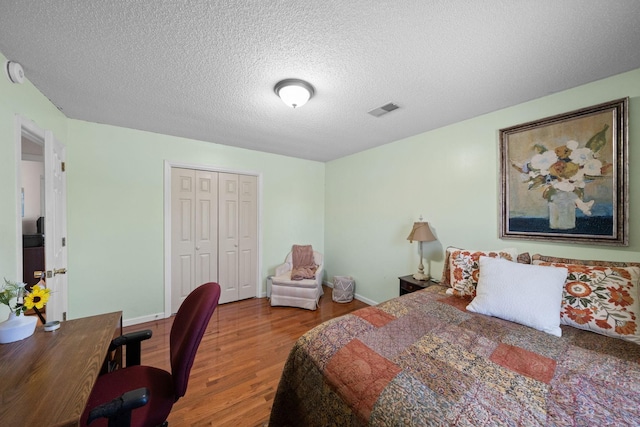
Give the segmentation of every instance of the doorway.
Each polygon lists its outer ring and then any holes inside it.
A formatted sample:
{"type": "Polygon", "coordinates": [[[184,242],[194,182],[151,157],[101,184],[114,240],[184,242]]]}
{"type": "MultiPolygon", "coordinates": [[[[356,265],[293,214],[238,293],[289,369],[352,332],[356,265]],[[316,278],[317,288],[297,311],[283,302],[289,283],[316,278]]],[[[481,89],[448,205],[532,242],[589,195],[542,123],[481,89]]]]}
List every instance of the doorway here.
{"type": "Polygon", "coordinates": [[[67,306],[67,284],[66,273],[67,259],[66,236],[66,176],[65,172],[66,149],[55,137],[52,132],[43,129],[24,117],[16,116],[15,136],[17,197],[16,204],[16,214],[17,270],[21,276],[21,281],[29,285],[35,284],[42,278],[52,292],[46,308],[46,321],[66,320],[67,306]]]}
{"type": "Polygon", "coordinates": [[[22,221],[22,253],[23,257],[22,280],[29,288],[43,279],[41,272],[45,272],[44,219],[45,210],[44,159],[44,141],[35,141],[29,138],[33,135],[23,133],[21,140],[21,159],[20,163],[21,171],[21,183],[20,192],[21,204],[20,208],[22,221]]]}

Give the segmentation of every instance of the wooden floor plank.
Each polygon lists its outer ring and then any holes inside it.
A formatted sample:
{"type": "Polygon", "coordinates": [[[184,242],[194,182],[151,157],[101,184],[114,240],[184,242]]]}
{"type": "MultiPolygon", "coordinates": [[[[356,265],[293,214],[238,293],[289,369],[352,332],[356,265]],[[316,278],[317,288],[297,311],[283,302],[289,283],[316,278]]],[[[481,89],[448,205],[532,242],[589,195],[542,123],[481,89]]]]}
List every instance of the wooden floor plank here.
{"type": "MultiPolygon", "coordinates": [[[[186,395],[176,403],[168,419],[170,427],[194,426],[239,427],[263,426],[267,423],[275,394],[285,361],[295,341],[303,334],[315,326],[327,320],[367,306],[364,302],[354,300],[349,303],[336,303],[331,300],[331,288],[325,287],[325,293],[317,310],[313,311],[289,307],[271,307],[267,298],[258,298],[220,305],[215,311],[203,338],[191,372],[186,395]]],[[[151,339],[143,342],[142,363],[169,370],[169,335],[173,317],[125,328],[125,332],[147,329],[152,329],[153,335],[151,339]]]]}

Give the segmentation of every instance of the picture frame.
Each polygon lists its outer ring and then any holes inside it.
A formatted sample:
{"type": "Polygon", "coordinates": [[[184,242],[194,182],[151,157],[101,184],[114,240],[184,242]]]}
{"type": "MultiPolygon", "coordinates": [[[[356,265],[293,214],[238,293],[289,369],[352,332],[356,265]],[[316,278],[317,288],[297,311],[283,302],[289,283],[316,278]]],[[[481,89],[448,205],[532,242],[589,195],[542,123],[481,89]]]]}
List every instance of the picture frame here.
{"type": "Polygon", "coordinates": [[[498,130],[499,131],[500,151],[500,211],[499,238],[514,239],[581,244],[628,246],[628,97],[498,130]]]}

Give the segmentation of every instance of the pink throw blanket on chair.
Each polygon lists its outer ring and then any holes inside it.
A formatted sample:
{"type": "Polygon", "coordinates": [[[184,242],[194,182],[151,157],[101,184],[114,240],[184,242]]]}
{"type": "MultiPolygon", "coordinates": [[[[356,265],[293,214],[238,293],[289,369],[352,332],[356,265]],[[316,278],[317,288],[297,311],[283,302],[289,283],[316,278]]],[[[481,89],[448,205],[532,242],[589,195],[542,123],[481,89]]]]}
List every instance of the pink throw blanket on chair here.
{"type": "Polygon", "coordinates": [[[316,271],[318,266],[315,263],[312,245],[293,245],[292,252],[292,263],[291,280],[314,279],[316,271]]]}

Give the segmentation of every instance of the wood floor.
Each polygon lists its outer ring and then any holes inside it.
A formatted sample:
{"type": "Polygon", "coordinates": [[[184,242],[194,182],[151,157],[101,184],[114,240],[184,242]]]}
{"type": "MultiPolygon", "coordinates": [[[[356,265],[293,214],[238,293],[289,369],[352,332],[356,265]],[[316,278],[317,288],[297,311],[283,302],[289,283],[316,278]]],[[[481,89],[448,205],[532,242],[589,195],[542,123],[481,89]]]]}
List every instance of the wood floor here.
{"type": "MultiPolygon", "coordinates": [[[[285,361],[295,341],[304,333],[322,322],[368,305],[355,299],[349,303],[336,303],[331,300],[331,288],[324,287],[325,294],[320,300],[320,307],[315,311],[286,307],[271,307],[267,298],[258,298],[220,305],[215,311],[202,341],[192,369],[186,395],[176,403],[168,419],[170,427],[193,426],[230,426],[239,427],[264,426],[268,420],[273,400],[285,361]]],[[[174,318],[170,318],[124,328],[125,332],[147,329],[153,330],[153,338],[143,343],[142,363],[169,370],[169,333],[174,318]]]]}

